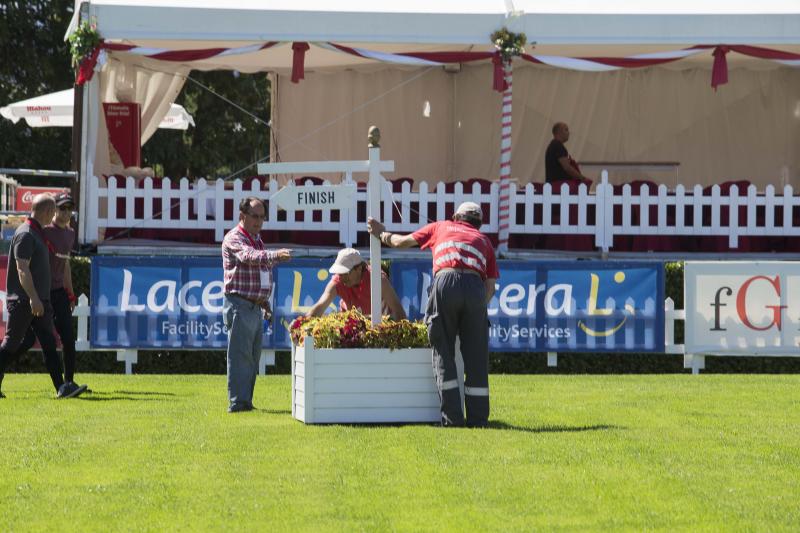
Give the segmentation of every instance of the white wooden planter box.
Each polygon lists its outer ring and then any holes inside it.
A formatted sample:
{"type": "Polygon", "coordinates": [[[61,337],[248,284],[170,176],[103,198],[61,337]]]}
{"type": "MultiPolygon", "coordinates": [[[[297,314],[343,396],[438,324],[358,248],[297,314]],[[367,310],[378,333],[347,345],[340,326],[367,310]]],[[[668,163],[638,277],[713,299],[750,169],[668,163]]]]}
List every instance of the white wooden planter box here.
{"type": "Polygon", "coordinates": [[[312,337],[306,337],[303,346],[294,347],[292,354],[292,416],[305,423],[379,423],[440,422],[439,400],[431,365],[431,349],[427,348],[391,350],[387,349],[315,349],[312,337]]]}

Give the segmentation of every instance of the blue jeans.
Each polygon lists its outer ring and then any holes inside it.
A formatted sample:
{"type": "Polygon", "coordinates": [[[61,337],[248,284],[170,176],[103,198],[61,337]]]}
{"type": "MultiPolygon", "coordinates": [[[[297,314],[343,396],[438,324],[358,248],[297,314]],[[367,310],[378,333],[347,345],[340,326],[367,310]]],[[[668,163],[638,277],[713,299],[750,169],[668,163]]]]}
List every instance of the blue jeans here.
{"type": "Polygon", "coordinates": [[[225,325],[228,330],[227,375],[228,395],[230,406],[241,405],[247,405],[252,407],[252,401],[262,346],[263,324],[264,317],[262,308],[247,300],[232,294],[225,294],[223,310],[223,316],[225,325]]]}

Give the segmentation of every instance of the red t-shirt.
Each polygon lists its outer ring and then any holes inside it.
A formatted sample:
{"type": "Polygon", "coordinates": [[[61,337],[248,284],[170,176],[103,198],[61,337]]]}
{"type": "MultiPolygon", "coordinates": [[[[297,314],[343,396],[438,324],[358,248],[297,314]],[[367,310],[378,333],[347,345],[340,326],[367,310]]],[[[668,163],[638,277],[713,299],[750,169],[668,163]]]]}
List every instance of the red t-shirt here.
{"type": "MultiPolygon", "coordinates": [[[[332,281],[340,300],[339,306],[341,311],[344,311],[353,308],[359,309],[364,314],[371,315],[371,292],[370,269],[367,264],[359,284],[353,287],[349,287],[344,284],[339,275],[334,275],[332,281]]],[[[387,275],[381,270],[381,275],[382,279],[388,279],[387,275]]],[[[384,312],[388,311],[385,303],[382,307],[384,312]]]]}
{"type": "Polygon", "coordinates": [[[466,268],[477,271],[483,279],[491,278],[495,279],[499,278],[499,273],[494,252],[489,239],[468,223],[460,221],[440,221],[426,225],[412,234],[421,249],[430,248],[433,254],[433,274],[444,268],[466,268]]]}

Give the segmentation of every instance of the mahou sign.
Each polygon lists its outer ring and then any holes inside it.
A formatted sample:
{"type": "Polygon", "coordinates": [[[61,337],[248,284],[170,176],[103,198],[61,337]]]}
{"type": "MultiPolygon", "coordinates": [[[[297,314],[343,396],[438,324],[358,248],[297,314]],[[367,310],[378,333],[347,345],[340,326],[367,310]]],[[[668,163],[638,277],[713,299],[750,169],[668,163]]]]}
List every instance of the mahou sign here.
{"type": "Polygon", "coordinates": [[[686,353],[695,354],[755,355],[800,355],[800,262],[686,262],[684,283],[686,316],[685,339],[686,353]]]}

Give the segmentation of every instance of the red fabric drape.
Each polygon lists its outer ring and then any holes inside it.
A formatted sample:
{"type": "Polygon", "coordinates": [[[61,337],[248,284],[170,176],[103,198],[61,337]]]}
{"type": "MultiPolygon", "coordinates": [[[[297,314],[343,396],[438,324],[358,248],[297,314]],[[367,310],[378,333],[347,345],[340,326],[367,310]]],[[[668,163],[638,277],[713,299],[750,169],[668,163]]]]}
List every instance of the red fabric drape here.
{"type": "Polygon", "coordinates": [[[298,83],[300,79],[304,79],[304,64],[305,54],[310,48],[309,44],[305,42],[295,42],[292,44],[293,56],[293,62],[291,78],[291,83],[298,83]]]}
{"type": "Polygon", "coordinates": [[[100,50],[100,46],[93,50],[91,54],[83,59],[80,63],[77,71],[75,84],[80,86],[92,79],[100,50]]]}
{"type": "Polygon", "coordinates": [[[492,62],[494,66],[493,85],[494,90],[502,93],[509,87],[505,78],[505,72],[503,63],[503,59],[499,51],[492,56],[492,62]]]}
{"type": "Polygon", "coordinates": [[[731,50],[726,46],[718,46],[713,50],[714,61],[712,71],[711,87],[716,91],[717,87],[728,82],[728,71],[726,55],[731,50]]]}

